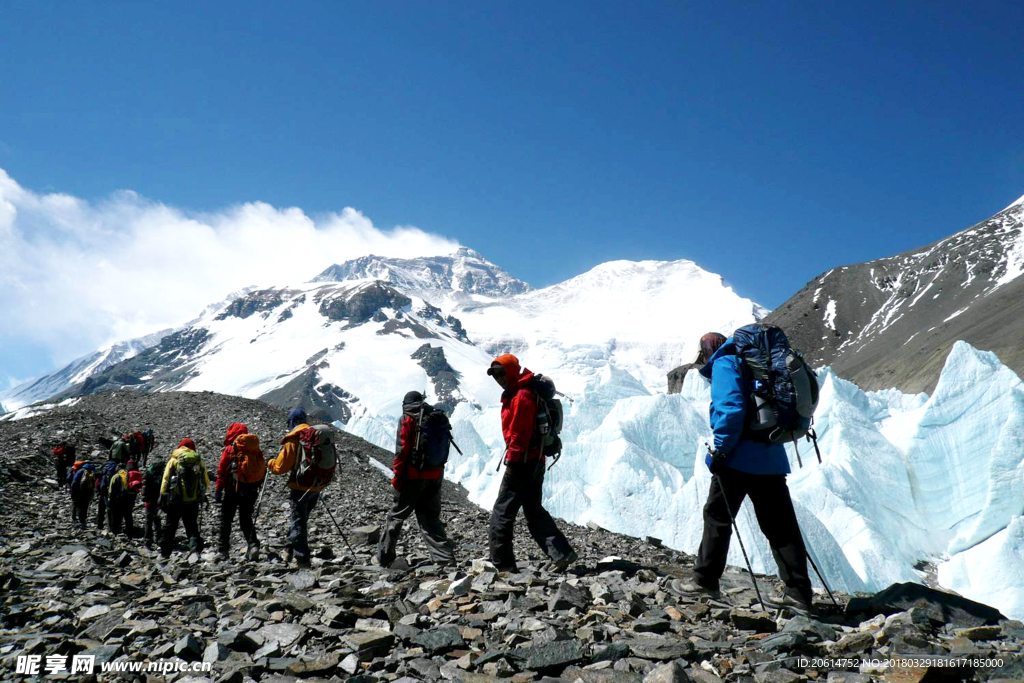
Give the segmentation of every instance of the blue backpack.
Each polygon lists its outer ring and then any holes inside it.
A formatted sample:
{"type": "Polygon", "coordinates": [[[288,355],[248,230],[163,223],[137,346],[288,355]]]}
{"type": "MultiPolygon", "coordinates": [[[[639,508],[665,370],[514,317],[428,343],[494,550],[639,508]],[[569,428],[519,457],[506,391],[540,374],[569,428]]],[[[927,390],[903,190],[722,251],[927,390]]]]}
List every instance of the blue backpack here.
{"type": "Polygon", "coordinates": [[[816,436],[812,428],[813,416],[819,397],[819,388],[816,376],[798,351],[792,349],[783,330],[776,326],[758,323],[741,327],[733,333],[733,340],[737,354],[749,374],[750,380],[749,398],[751,407],[744,430],[744,438],[771,443],[795,442],[800,438],[814,439],[816,448],[816,436]]]}
{"type": "Polygon", "coordinates": [[[99,489],[101,498],[105,500],[108,498],[108,494],[110,483],[114,475],[120,470],[124,468],[123,464],[111,460],[104,464],[100,471],[99,482],[99,489]]]}

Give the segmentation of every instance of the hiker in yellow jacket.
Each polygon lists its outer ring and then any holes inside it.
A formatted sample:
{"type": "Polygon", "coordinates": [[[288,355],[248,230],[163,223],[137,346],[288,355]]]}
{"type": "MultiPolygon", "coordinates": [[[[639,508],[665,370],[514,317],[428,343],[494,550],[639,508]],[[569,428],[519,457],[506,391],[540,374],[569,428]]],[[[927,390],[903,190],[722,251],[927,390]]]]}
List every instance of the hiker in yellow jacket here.
{"type": "Polygon", "coordinates": [[[290,513],[289,546],[286,563],[294,558],[298,567],[311,567],[310,550],[308,543],[308,522],[310,514],[319,499],[319,491],[326,487],[327,483],[309,486],[305,486],[296,481],[295,469],[301,448],[298,434],[309,427],[306,414],[302,408],[295,408],[289,413],[288,420],[289,433],[281,440],[282,448],[276,457],[267,461],[267,470],[276,475],[288,475],[290,513]]]}
{"type": "Polygon", "coordinates": [[[164,504],[167,515],[166,525],[161,543],[161,553],[164,559],[169,558],[174,546],[176,532],[179,521],[183,522],[191,551],[198,553],[202,551],[204,545],[198,522],[200,504],[206,501],[206,494],[210,485],[209,475],[203,462],[196,452],[195,442],[189,437],[181,441],[166,465],[161,483],[160,498],[164,504]],[[171,486],[177,472],[177,486],[171,486]]]}

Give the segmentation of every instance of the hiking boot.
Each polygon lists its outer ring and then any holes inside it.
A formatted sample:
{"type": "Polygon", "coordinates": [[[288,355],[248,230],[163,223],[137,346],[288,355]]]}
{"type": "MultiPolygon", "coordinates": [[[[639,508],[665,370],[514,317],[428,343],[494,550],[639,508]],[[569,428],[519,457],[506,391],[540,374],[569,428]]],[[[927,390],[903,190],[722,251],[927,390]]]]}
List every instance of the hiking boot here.
{"type": "Polygon", "coordinates": [[[286,551],[285,556],[284,563],[287,565],[291,563],[294,556],[294,551],[292,547],[288,547],[286,551]]]}
{"type": "Polygon", "coordinates": [[[497,566],[495,568],[498,573],[519,573],[519,570],[516,564],[511,564],[507,565],[503,565],[497,566]]]}
{"type": "Polygon", "coordinates": [[[569,554],[560,558],[554,562],[554,567],[556,571],[563,572],[567,570],[567,568],[578,560],[578,553],[573,549],[569,554]]]}
{"type": "Polygon", "coordinates": [[[307,556],[303,557],[296,556],[295,561],[296,567],[300,569],[306,569],[311,568],[311,558],[307,556]]]}
{"type": "Polygon", "coordinates": [[[679,595],[702,594],[712,599],[718,600],[721,599],[721,594],[718,586],[713,586],[702,583],[699,579],[695,578],[690,580],[674,579],[670,581],[667,585],[669,592],[679,595]]]}
{"type": "Polygon", "coordinates": [[[256,544],[249,544],[247,548],[246,555],[246,559],[253,561],[257,560],[259,556],[259,551],[260,547],[258,543],[256,544]]]}
{"type": "Polygon", "coordinates": [[[790,587],[786,587],[781,593],[771,597],[768,601],[772,606],[788,608],[800,614],[806,614],[812,609],[813,595],[803,594],[800,590],[790,587]]]}

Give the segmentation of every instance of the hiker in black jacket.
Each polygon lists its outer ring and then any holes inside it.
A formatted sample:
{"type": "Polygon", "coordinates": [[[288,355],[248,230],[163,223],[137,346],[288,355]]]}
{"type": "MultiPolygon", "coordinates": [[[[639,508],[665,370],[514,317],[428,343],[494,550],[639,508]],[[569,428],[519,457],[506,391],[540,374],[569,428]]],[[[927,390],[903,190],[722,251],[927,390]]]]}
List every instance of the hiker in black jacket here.
{"type": "Polygon", "coordinates": [[[166,461],[157,458],[147,464],[145,470],[143,492],[143,501],[145,512],[145,542],[147,548],[152,548],[154,543],[160,544],[161,536],[161,512],[159,503],[161,486],[163,474],[166,467],[166,461]]]}

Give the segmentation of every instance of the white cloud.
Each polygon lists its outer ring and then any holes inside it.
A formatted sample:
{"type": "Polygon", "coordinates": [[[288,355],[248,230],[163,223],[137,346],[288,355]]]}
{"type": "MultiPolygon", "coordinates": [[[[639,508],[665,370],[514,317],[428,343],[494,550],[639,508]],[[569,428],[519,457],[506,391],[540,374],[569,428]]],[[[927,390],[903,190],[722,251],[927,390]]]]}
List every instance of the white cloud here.
{"type": "MultiPolygon", "coordinates": [[[[403,257],[449,253],[458,247],[457,242],[412,227],[376,228],[368,218],[353,208],[313,218],[297,208],[280,209],[261,202],[247,203],[211,213],[195,213],[148,200],[131,191],[121,191],[96,204],[63,194],[37,194],[23,188],[0,168],[0,311],[5,319],[0,338],[42,345],[59,364],[112,342],[179,325],[194,317],[207,305],[249,285],[282,285],[306,281],[331,264],[369,254],[403,257]]],[[[0,370],[23,375],[18,368],[8,367],[0,345],[0,370]]]]}

